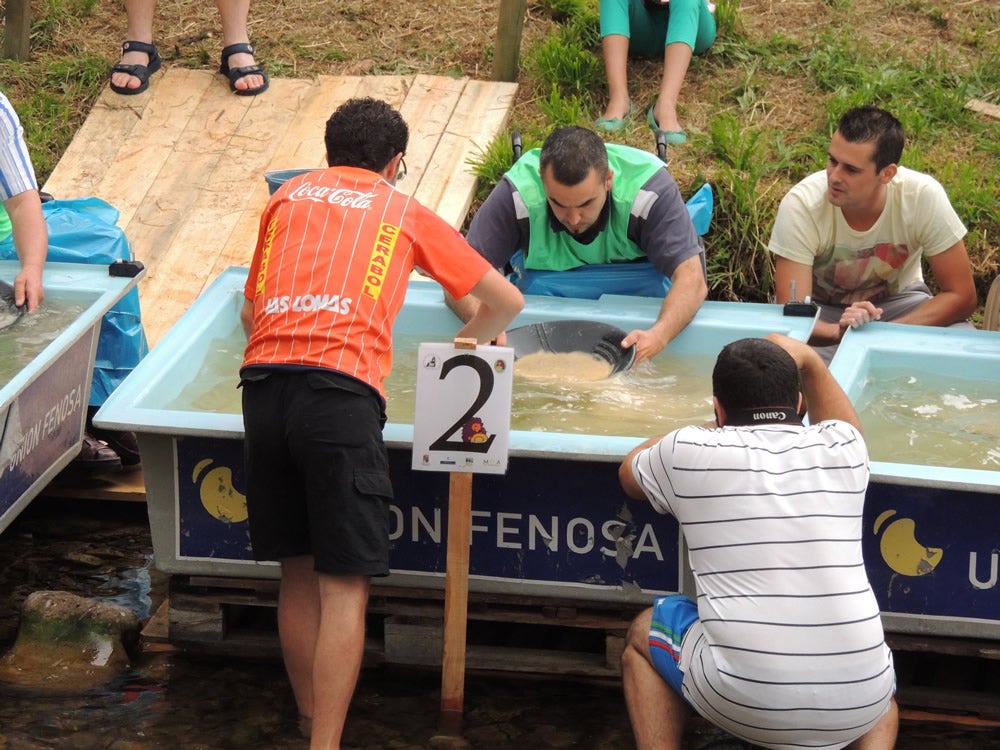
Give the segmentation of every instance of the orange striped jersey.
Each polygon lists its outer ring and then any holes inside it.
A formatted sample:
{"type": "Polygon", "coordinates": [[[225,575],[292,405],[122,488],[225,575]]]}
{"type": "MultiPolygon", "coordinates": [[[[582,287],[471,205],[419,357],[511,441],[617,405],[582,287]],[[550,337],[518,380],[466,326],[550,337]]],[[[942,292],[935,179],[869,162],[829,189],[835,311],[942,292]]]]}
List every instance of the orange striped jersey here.
{"type": "Polygon", "coordinates": [[[491,267],[449,224],[374,172],[359,168],[337,167],[306,173],[288,181],[272,196],[261,217],[258,240],[244,293],[253,304],[253,325],[242,366],[293,365],[334,370],[360,380],[385,396],[383,382],[392,368],[392,325],[404,301],[409,276],[416,265],[439,282],[454,298],[464,297],[491,267]]]}

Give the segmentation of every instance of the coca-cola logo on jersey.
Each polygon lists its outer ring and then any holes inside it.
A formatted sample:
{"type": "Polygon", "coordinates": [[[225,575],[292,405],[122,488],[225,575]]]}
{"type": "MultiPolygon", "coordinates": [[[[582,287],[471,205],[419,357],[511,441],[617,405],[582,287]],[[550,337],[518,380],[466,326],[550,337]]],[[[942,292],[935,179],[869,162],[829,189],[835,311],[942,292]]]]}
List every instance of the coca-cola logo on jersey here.
{"type": "Polygon", "coordinates": [[[350,208],[366,209],[371,207],[375,192],[363,192],[340,188],[335,188],[319,185],[315,186],[310,182],[305,182],[290,193],[288,199],[294,201],[306,200],[321,203],[327,203],[331,205],[338,205],[350,208]]]}

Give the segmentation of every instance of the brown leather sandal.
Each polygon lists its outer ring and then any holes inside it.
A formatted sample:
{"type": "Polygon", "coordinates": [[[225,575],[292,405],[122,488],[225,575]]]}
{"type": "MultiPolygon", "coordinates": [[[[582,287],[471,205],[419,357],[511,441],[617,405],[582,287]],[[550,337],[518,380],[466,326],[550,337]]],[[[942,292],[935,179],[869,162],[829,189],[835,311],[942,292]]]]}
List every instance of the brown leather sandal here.
{"type": "Polygon", "coordinates": [[[70,463],[70,467],[77,469],[96,470],[107,470],[121,467],[121,459],[116,451],[90,434],[84,432],[81,450],[77,457],[70,463]]]}

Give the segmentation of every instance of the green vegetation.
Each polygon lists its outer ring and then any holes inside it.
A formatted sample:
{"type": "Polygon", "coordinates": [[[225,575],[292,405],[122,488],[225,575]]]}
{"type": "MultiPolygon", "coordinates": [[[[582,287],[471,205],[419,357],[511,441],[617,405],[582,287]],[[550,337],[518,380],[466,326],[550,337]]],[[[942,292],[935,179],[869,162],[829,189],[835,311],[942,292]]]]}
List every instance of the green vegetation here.
{"type": "MultiPolygon", "coordinates": [[[[682,101],[682,118],[686,108],[693,137],[682,153],[670,152],[671,168],[686,196],[707,180],[713,184],[717,201],[711,229],[706,241],[712,298],[766,301],[771,293],[771,266],[765,248],[779,200],[794,182],[823,167],[830,135],[840,114],[857,104],[874,103],[898,114],[909,136],[903,163],[935,175],[945,186],[970,231],[966,241],[982,301],[1000,266],[1000,123],[965,109],[969,99],[1000,102],[1000,9],[993,6],[959,17],[923,3],[868,2],[870,14],[859,20],[859,0],[828,0],[821,24],[798,25],[792,20],[766,37],[745,28],[736,0],[719,0],[716,10],[719,37],[710,52],[693,62],[682,101]],[[931,33],[946,30],[949,38],[962,40],[962,50],[936,37],[883,38],[877,29],[864,26],[880,19],[920,28],[928,21],[931,33]]],[[[567,13],[568,0],[549,0],[548,8],[557,24],[526,59],[533,96],[544,118],[512,124],[540,141],[552,126],[573,123],[589,127],[602,110],[605,90],[603,67],[592,68],[585,59],[601,60],[598,37],[580,19],[595,19],[596,0],[577,0],[578,12],[567,13]]],[[[631,62],[630,80],[637,113],[643,112],[657,88],[661,60],[631,62]]],[[[499,149],[494,146],[474,166],[488,188],[504,171],[499,149]]],[[[622,133],[609,138],[652,150],[651,137],[640,116],[622,133]]]]}
{"type": "MultiPolygon", "coordinates": [[[[716,0],[717,41],[709,52],[693,61],[682,96],[681,118],[691,137],[687,145],[669,150],[670,168],[686,196],[707,180],[714,186],[716,201],[712,227],[706,239],[712,298],[760,301],[771,295],[771,261],[764,250],[779,200],[793,183],[823,166],[830,134],[838,116],[850,106],[871,102],[897,113],[909,134],[903,164],[931,173],[943,183],[970,232],[966,240],[982,302],[990,283],[1000,272],[1000,121],[966,109],[969,99],[1000,105],[1000,4],[990,1],[845,0],[741,6],[739,0],[716,0]]],[[[320,74],[427,73],[485,78],[491,70],[496,3],[446,0],[425,8],[408,2],[312,4],[291,1],[251,8],[252,35],[272,76],[305,77],[320,74]]],[[[125,26],[121,6],[89,0],[45,0],[33,3],[32,60],[22,63],[0,59],[0,86],[20,112],[40,181],[47,178],[104,86],[125,26]]],[[[508,130],[521,132],[525,150],[538,145],[553,126],[574,123],[590,127],[602,111],[606,95],[599,36],[598,0],[538,0],[530,5],[522,46],[520,87],[508,130]]],[[[158,5],[159,51],[168,64],[214,69],[218,64],[218,20],[213,4],[173,0],[158,5]]],[[[633,60],[628,71],[635,112],[624,130],[607,138],[653,151],[654,144],[643,114],[658,89],[663,60],[633,60]]],[[[474,162],[484,196],[511,162],[510,134],[500,135],[474,162]]]]}

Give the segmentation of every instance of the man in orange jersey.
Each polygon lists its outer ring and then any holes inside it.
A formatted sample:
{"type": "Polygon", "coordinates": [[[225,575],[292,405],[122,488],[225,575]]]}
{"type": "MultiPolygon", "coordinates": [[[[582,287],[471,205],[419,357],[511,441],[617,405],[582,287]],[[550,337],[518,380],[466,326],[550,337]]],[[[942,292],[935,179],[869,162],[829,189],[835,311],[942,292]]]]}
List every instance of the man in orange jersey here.
{"type": "Polygon", "coordinates": [[[278,615],[282,653],[303,722],[311,733],[311,748],[339,748],[344,721],[361,665],[370,577],[388,574],[389,503],[393,495],[381,430],[386,418],[383,382],[391,367],[393,322],[403,304],[409,275],[417,266],[458,299],[471,293],[481,305],[458,335],[488,342],[504,330],[523,307],[523,297],[447,223],[394,186],[408,142],[408,129],[400,114],[384,102],[366,98],[347,101],[327,120],[325,138],[329,168],[291,178],[275,192],[265,209],[245,291],[242,319],[249,338],[242,369],[246,478],[251,540],[255,559],[281,561],[278,615]]]}

